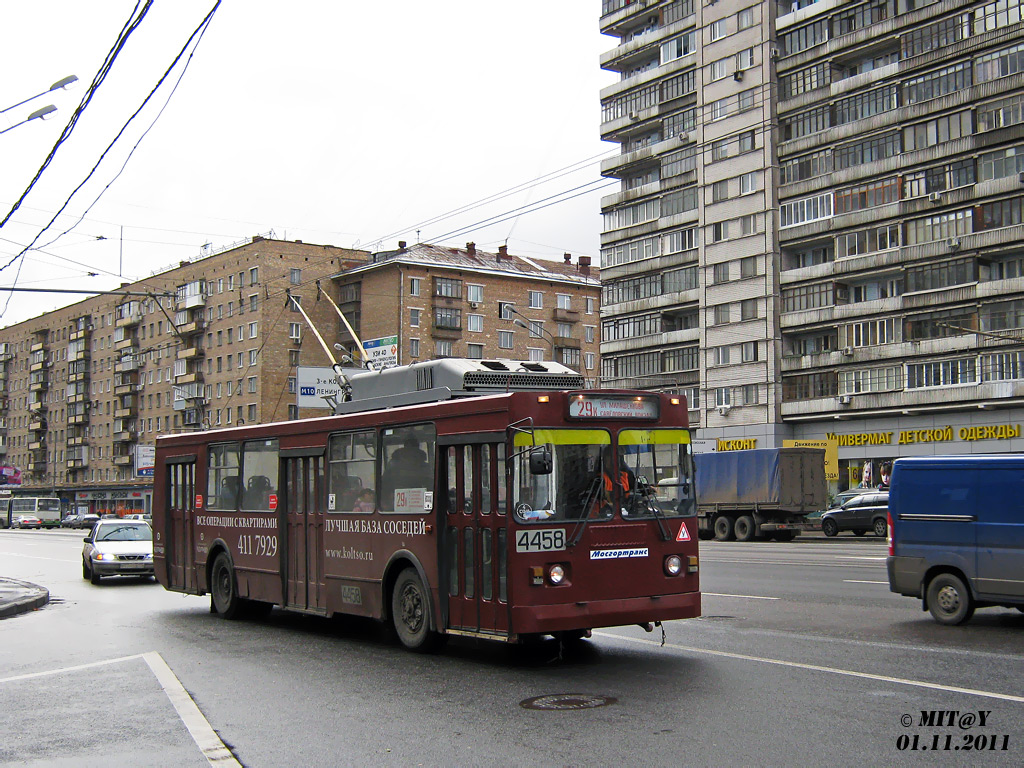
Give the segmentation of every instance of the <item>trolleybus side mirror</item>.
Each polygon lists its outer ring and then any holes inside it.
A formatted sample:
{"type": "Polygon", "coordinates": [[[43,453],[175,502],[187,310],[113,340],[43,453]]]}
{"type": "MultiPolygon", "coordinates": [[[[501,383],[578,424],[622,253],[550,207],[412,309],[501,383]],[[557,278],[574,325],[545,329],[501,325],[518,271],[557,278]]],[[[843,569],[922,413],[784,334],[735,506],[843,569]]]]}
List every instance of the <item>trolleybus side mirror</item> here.
{"type": "Polygon", "coordinates": [[[552,456],[551,451],[545,447],[530,449],[529,460],[529,468],[532,475],[542,475],[551,474],[553,469],[552,456]]]}

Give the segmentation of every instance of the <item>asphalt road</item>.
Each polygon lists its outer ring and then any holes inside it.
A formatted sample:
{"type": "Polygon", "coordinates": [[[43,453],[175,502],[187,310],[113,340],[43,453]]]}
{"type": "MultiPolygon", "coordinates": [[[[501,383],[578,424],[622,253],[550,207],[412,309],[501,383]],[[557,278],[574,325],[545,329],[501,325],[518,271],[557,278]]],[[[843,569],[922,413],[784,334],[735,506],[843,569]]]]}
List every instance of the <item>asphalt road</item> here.
{"type": "Polygon", "coordinates": [[[47,586],[52,600],[44,609],[0,622],[0,764],[38,765],[171,766],[238,763],[246,766],[429,765],[614,765],[846,765],[863,764],[1020,765],[1024,760],[1024,685],[1020,672],[1024,614],[998,609],[979,610],[968,626],[940,627],[913,600],[891,594],[885,584],[885,545],[877,540],[845,538],[781,543],[701,543],[705,618],[666,625],[665,637],[632,627],[596,631],[593,639],[569,650],[550,642],[523,649],[454,639],[438,656],[413,656],[390,643],[374,623],[312,619],[276,611],[265,621],[225,622],[209,614],[208,599],[170,594],[152,582],[126,581],[95,586],[81,579],[81,532],[0,531],[0,575],[47,586]],[[567,694],[593,707],[562,710],[525,708],[528,699],[567,694]],[[954,724],[921,724],[922,712],[958,712],[954,724]],[[984,735],[985,755],[964,750],[981,744],[984,735]]]}

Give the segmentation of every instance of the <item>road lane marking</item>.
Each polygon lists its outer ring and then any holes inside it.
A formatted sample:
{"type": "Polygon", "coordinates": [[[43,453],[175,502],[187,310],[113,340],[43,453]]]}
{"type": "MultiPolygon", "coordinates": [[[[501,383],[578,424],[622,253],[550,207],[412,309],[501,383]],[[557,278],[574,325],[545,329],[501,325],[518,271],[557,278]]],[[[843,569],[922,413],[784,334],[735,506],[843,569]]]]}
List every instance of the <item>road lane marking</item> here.
{"type": "Polygon", "coordinates": [[[149,652],[142,655],[164,690],[179,716],[210,765],[225,766],[241,766],[217,734],[159,653],[149,652]]]}
{"type": "Polygon", "coordinates": [[[840,559],[859,560],[880,561],[884,561],[888,558],[885,556],[858,556],[839,555],[836,557],[840,559]]]}
{"type": "MultiPolygon", "coordinates": [[[[666,643],[664,647],[679,651],[702,654],[818,672],[945,692],[963,694],[1024,704],[1024,696],[1019,696],[1001,693],[888,676],[843,669],[730,652],[666,643]]],[[[595,631],[593,635],[657,647],[663,646],[660,641],[632,637],[599,631],[595,631]]]]}
{"type": "Polygon", "coordinates": [[[780,597],[774,597],[728,594],[718,593],[702,592],[701,594],[705,596],[709,596],[744,599],[765,600],[780,600],[780,597]]]}
{"type": "Polygon", "coordinates": [[[0,678],[0,684],[68,673],[140,659],[144,660],[160,684],[182,722],[211,766],[241,766],[217,734],[159,653],[149,652],[38,672],[4,678],[0,678]]]}
{"type": "Polygon", "coordinates": [[[887,585],[890,583],[887,581],[880,581],[858,580],[842,580],[846,583],[869,584],[883,585],[887,585]]]}

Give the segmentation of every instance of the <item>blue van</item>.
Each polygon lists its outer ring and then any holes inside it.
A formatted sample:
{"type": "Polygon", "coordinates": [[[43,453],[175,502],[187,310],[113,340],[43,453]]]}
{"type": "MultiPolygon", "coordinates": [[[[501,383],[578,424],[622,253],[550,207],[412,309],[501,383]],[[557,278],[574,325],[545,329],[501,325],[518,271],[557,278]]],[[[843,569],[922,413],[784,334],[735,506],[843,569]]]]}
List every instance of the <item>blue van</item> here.
{"type": "Polygon", "coordinates": [[[929,610],[936,621],[953,626],[969,620],[976,608],[990,606],[1014,607],[1024,612],[1024,456],[1002,455],[994,456],[942,456],[898,459],[894,462],[889,499],[889,553],[887,563],[890,591],[922,599],[922,610],[929,610]]]}

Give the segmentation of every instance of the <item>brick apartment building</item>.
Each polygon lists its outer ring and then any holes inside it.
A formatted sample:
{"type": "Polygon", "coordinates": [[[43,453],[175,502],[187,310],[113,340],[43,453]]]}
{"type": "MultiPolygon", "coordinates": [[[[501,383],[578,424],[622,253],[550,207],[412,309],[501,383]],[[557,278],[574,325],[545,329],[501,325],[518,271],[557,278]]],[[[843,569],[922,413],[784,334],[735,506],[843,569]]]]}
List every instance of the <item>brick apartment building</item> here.
{"type": "MultiPolygon", "coordinates": [[[[599,369],[599,324],[600,276],[586,255],[573,262],[568,253],[562,262],[533,259],[509,254],[504,245],[495,254],[477,249],[474,243],[458,248],[400,242],[397,250],[376,253],[366,262],[334,276],[342,307],[364,344],[392,345],[397,351],[395,363],[402,364],[439,357],[498,358],[556,360],[596,380],[599,369]]],[[[354,341],[345,339],[350,351],[356,347],[354,341]]]]}
{"type": "Polygon", "coordinates": [[[328,365],[324,351],[309,338],[302,314],[288,305],[286,291],[297,297],[326,338],[339,338],[339,318],[325,302],[316,302],[316,283],[367,258],[365,251],[257,237],[122,287],[126,295],[99,295],[0,330],[0,463],[21,470],[21,492],[48,492],[97,511],[151,508],[151,483],[146,466],[156,435],[192,429],[298,418],[295,393],[296,365],[328,365]]]}

